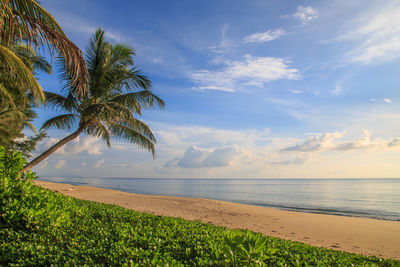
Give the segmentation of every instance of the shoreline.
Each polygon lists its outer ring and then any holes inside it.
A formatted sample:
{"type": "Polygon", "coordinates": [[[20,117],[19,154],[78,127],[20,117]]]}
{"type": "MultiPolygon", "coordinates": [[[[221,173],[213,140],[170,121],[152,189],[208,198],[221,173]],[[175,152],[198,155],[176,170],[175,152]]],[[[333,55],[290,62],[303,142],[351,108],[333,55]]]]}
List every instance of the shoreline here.
{"type": "Polygon", "coordinates": [[[356,253],[400,260],[400,222],[360,217],[353,217],[283,210],[272,208],[209,199],[168,196],[144,195],[88,186],[74,185],[34,180],[36,185],[76,198],[104,203],[117,205],[140,212],[144,212],[163,216],[178,217],[190,220],[198,220],[205,223],[209,223],[233,229],[246,229],[272,236],[289,240],[301,242],[316,246],[356,253]]]}

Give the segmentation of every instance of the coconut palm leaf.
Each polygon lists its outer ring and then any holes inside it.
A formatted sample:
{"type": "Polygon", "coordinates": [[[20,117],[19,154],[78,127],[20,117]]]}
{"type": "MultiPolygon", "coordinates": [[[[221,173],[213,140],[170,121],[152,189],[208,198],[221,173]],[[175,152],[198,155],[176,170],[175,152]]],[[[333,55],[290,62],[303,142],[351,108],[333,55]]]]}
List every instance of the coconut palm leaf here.
{"type": "Polygon", "coordinates": [[[66,97],[62,95],[55,93],[46,91],[45,93],[46,103],[47,106],[54,109],[59,111],[72,112],[78,112],[78,103],[77,103],[75,98],[72,94],[68,94],[68,96],[66,97]]]}
{"type": "Polygon", "coordinates": [[[108,127],[110,131],[113,135],[119,139],[133,143],[140,147],[141,148],[151,151],[151,152],[154,158],[155,156],[155,145],[153,141],[148,138],[142,133],[133,129],[130,128],[124,125],[116,123],[111,123],[108,127]]]}
{"type": "Polygon", "coordinates": [[[12,51],[4,46],[0,45],[0,61],[5,62],[10,67],[12,71],[11,73],[22,79],[30,85],[30,88],[34,96],[36,104],[42,104],[44,101],[44,94],[41,87],[35,78],[32,72],[16,54],[12,51]]]}
{"type": "Polygon", "coordinates": [[[16,108],[16,106],[15,104],[12,96],[6,88],[0,83],[0,100],[2,100],[2,105],[4,105],[4,102],[7,102],[8,105],[6,106],[11,106],[12,108],[16,108]]]}
{"type": "Polygon", "coordinates": [[[2,12],[0,14],[0,40],[2,45],[6,47],[11,46],[16,40],[17,35],[20,42],[24,40],[30,45],[45,47],[49,49],[52,55],[56,51],[60,53],[65,59],[66,66],[71,76],[72,82],[75,86],[74,93],[78,96],[82,96],[87,90],[88,73],[82,53],[79,48],[75,45],[67,38],[59,25],[53,17],[34,0],[0,0],[0,7],[2,12]]]}
{"type": "Polygon", "coordinates": [[[65,130],[65,129],[69,130],[74,126],[78,118],[80,117],[75,114],[64,114],[52,118],[43,123],[43,124],[40,130],[43,130],[48,129],[53,127],[61,130],[65,130]]]}

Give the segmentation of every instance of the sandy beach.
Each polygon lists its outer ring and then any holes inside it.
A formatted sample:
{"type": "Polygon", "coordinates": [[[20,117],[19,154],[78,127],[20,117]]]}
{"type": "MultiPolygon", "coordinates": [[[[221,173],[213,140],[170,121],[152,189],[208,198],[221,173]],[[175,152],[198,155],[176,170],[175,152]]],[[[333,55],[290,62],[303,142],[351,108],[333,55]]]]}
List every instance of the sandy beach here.
{"type": "Polygon", "coordinates": [[[297,241],[317,246],[368,255],[373,255],[386,258],[400,259],[400,222],[371,219],[285,211],[269,208],[205,199],[133,194],[114,190],[83,186],[79,186],[41,181],[35,181],[36,184],[45,188],[56,191],[65,195],[81,199],[117,205],[137,211],[166,216],[179,217],[190,220],[199,220],[205,223],[210,223],[234,229],[248,229],[271,236],[297,241]]]}

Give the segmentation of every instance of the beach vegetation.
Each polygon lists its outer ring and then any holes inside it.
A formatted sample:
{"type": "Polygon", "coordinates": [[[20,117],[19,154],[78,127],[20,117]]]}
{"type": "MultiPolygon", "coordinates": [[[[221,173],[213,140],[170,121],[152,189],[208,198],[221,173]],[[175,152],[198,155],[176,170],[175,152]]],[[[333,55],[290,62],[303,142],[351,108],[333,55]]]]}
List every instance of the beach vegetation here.
{"type": "MultiPolygon", "coordinates": [[[[164,102],[152,92],[151,81],[134,65],[134,58],[135,54],[132,48],[126,45],[118,44],[113,44],[105,40],[103,30],[98,29],[92,38],[86,51],[86,58],[89,74],[88,92],[83,97],[79,98],[74,95],[75,85],[66,64],[61,64],[64,95],[52,92],[45,92],[46,106],[65,113],[52,118],[43,123],[42,130],[53,128],[64,130],[70,130],[75,127],[74,131],[44,152],[24,167],[23,171],[28,170],[46,158],[58,149],[81,134],[88,134],[103,139],[110,148],[112,136],[137,145],[142,148],[151,151],[155,156],[155,138],[149,127],[136,117],[141,115],[143,108],[152,108],[157,106],[163,108],[164,102]]],[[[65,60],[60,58],[61,63],[65,60]]]]}
{"type": "Polygon", "coordinates": [[[0,147],[0,266],[7,266],[146,266],[317,266],[400,266],[400,261],[372,257],[312,246],[305,244],[271,237],[245,230],[233,230],[200,222],[136,212],[113,205],[75,199],[34,185],[32,181],[35,177],[33,172],[20,173],[25,161],[20,153],[4,153],[4,149],[0,147]]]}

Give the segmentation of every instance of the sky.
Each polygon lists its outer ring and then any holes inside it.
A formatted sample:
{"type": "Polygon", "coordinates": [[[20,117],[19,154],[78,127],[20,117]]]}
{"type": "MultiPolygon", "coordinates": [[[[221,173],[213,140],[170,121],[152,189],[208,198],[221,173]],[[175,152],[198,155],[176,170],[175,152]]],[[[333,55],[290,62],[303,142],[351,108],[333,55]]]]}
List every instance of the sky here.
{"type": "MultiPolygon", "coordinates": [[[[114,139],[110,149],[95,137],[83,135],[71,142],[34,168],[40,176],[69,177],[204,178],[400,178],[400,0],[332,0],[328,1],[314,0],[204,0],[144,1],[44,0],[40,3],[55,17],[71,40],[84,51],[92,34],[101,26],[110,42],[131,45],[136,51],[135,64],[152,80],[154,92],[167,102],[164,110],[145,110],[141,118],[152,128],[157,140],[155,161],[150,153],[132,145],[114,139]]],[[[45,90],[59,92],[60,82],[55,71],[54,75],[40,74],[40,83],[45,90]]],[[[68,134],[66,131],[49,130],[49,137],[37,147],[36,155],[68,134]]],[[[54,110],[38,110],[39,117],[34,123],[38,129],[45,120],[55,115],[54,110]]]]}

